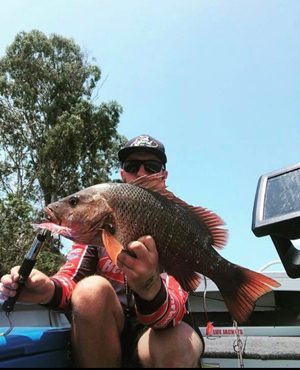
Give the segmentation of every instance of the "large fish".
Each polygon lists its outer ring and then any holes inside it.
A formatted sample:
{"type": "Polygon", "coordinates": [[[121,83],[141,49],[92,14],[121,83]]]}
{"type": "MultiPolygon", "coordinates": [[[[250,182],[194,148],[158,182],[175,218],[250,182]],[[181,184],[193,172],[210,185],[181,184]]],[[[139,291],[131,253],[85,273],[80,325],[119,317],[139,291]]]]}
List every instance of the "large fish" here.
{"type": "Polygon", "coordinates": [[[77,242],[92,245],[104,245],[114,263],[119,252],[128,245],[130,241],[136,240],[143,235],[152,235],[156,243],[160,263],[164,270],[175,277],[188,292],[196,289],[200,282],[201,275],[205,275],[215,282],[221,293],[233,319],[240,323],[245,322],[253,310],[255,302],[259,297],[280,285],[274,280],[264,275],[232,263],[221,256],[214,248],[222,248],[227,242],[227,230],[223,228],[224,222],[219,216],[205,208],[191,206],[178,198],[171,192],[161,186],[161,180],[159,175],[155,175],[141,177],[132,183],[105,183],[89,187],[48,205],[45,209],[48,221],[36,226],[51,230],[77,242]]]}

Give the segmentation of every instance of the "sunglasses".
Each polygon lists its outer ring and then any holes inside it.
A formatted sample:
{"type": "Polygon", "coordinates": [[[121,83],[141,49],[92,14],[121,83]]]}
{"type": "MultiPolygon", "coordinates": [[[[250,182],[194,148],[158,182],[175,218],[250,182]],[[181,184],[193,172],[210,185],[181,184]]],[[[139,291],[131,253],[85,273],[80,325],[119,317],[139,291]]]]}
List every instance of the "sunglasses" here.
{"type": "Polygon", "coordinates": [[[126,173],[137,173],[139,170],[141,165],[143,165],[146,172],[151,174],[154,173],[159,173],[162,169],[166,169],[165,168],[164,164],[158,161],[154,160],[127,160],[123,162],[122,167],[126,173]]]}

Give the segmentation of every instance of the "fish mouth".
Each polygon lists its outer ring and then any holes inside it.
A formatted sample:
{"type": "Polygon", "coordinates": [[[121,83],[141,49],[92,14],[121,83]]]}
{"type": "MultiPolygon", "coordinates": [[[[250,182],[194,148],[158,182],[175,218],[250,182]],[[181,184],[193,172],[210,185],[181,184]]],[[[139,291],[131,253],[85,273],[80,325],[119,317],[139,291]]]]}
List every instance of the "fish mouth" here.
{"type": "Polygon", "coordinates": [[[51,231],[52,235],[61,235],[71,240],[73,240],[73,234],[71,228],[62,225],[62,220],[58,217],[57,217],[55,213],[51,208],[45,206],[44,211],[44,217],[41,222],[42,223],[32,224],[32,226],[36,228],[47,229],[51,231]]]}
{"type": "Polygon", "coordinates": [[[45,215],[45,219],[46,221],[54,223],[60,226],[61,226],[61,219],[59,219],[51,209],[52,208],[46,207],[44,210],[45,215]]]}

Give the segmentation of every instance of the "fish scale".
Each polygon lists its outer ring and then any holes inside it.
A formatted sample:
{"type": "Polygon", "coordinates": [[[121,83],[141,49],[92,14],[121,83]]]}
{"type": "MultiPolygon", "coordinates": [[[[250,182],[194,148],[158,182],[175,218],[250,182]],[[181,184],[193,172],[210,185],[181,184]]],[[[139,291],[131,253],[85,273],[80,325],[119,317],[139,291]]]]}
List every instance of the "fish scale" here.
{"type": "Polygon", "coordinates": [[[128,184],[117,184],[111,186],[105,197],[108,203],[115,211],[117,220],[116,223],[122,225],[119,233],[116,229],[116,236],[121,243],[126,246],[130,241],[138,239],[142,235],[149,234],[153,236],[156,241],[158,251],[162,258],[174,256],[178,255],[187,261],[194,262],[195,258],[200,260],[202,251],[200,240],[204,245],[202,247],[210,247],[212,239],[202,221],[195,218],[179,205],[169,201],[161,195],[152,191],[140,188],[136,189],[136,186],[128,184]],[[209,240],[204,240],[205,231],[209,240]],[[187,245],[194,246],[187,251],[187,245]]]}
{"type": "MultiPolygon", "coordinates": [[[[45,209],[50,222],[38,226],[42,228],[47,228],[79,243],[95,245],[102,245],[112,252],[113,247],[119,248],[120,244],[125,248],[131,241],[139,239],[142,235],[150,235],[154,238],[159,257],[159,261],[164,270],[175,277],[186,291],[195,290],[199,284],[201,275],[205,275],[216,283],[233,318],[239,323],[246,321],[253,309],[256,300],[261,296],[279,285],[276,281],[262,274],[230,262],[221,256],[216,249],[225,246],[227,239],[227,231],[223,228],[224,222],[218,215],[205,208],[192,206],[177,197],[171,192],[158,185],[162,183],[158,174],[140,178],[133,183],[113,183],[101,184],[89,187],[49,205],[45,209]]],[[[118,257],[110,254],[113,261],[118,257]]]]}

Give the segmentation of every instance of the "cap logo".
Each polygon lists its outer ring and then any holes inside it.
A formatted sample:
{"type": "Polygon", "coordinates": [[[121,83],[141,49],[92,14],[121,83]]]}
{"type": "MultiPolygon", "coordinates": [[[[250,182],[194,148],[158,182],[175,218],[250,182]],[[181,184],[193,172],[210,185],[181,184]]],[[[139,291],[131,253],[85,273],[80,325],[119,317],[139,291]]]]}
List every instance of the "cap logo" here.
{"type": "Polygon", "coordinates": [[[157,141],[156,143],[155,141],[150,139],[148,135],[147,137],[146,135],[144,136],[140,136],[134,140],[134,142],[129,146],[134,147],[140,147],[142,146],[156,148],[158,147],[157,141]]]}

